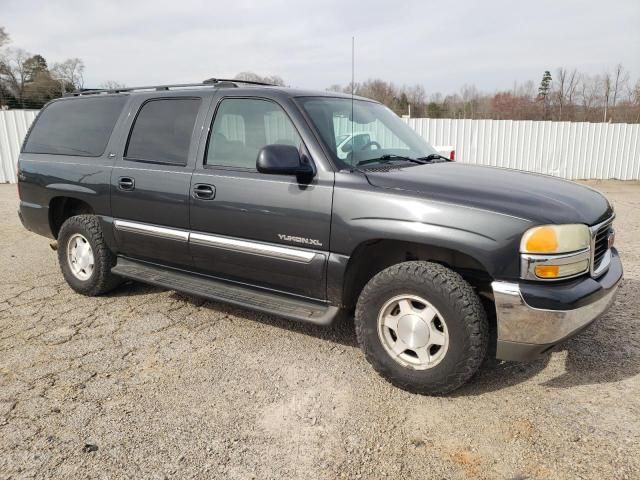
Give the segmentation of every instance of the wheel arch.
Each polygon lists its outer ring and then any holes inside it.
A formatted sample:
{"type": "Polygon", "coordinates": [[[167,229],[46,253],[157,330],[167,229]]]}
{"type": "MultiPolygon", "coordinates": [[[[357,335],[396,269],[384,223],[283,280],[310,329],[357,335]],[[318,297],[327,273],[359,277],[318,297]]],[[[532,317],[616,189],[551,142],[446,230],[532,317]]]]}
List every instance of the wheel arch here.
{"type": "Polygon", "coordinates": [[[428,261],[440,264],[457,272],[480,293],[491,292],[490,286],[492,278],[485,265],[469,252],[433,244],[399,240],[378,239],[361,242],[354,250],[347,263],[345,270],[342,291],[342,304],[348,308],[354,307],[362,290],[369,280],[382,270],[398,263],[415,260],[428,261]]]}
{"type": "Polygon", "coordinates": [[[49,224],[53,237],[57,239],[62,225],[67,219],[77,215],[86,214],[96,214],[92,206],[84,200],[76,197],[66,196],[56,196],[51,199],[49,203],[49,224]]]}

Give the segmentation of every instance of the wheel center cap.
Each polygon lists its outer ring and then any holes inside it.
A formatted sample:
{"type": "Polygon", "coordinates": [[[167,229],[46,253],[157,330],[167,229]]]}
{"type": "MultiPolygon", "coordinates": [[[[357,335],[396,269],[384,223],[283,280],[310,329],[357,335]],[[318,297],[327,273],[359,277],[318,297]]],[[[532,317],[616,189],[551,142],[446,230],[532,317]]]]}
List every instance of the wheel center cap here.
{"type": "Polygon", "coordinates": [[[411,314],[402,316],[399,320],[397,332],[400,339],[410,348],[418,348],[426,346],[429,340],[429,329],[427,324],[421,317],[411,314]]]}
{"type": "Polygon", "coordinates": [[[82,268],[83,269],[87,267],[89,263],[89,260],[88,255],[84,254],[83,254],[78,257],[78,263],[81,269],[82,268]]]}

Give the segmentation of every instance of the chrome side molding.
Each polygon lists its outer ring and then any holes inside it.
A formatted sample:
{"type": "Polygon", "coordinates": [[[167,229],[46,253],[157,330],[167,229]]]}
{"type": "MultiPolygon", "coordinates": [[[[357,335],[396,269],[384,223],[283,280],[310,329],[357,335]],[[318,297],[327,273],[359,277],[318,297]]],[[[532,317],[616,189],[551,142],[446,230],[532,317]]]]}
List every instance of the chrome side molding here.
{"type": "Polygon", "coordinates": [[[184,230],[158,226],[154,225],[130,221],[115,219],[114,221],[114,225],[117,230],[134,233],[142,234],[183,242],[188,242],[189,236],[189,232],[184,230]]]}
{"type": "Polygon", "coordinates": [[[228,237],[192,232],[189,240],[191,244],[228,250],[236,251],[249,254],[271,257],[295,262],[310,263],[316,255],[315,252],[295,249],[257,242],[236,239],[228,237]]]}
{"type": "Polygon", "coordinates": [[[317,252],[307,249],[286,247],[267,243],[244,240],[223,236],[189,231],[124,220],[114,219],[114,225],[116,230],[141,234],[182,242],[200,246],[216,248],[254,255],[263,256],[292,262],[309,263],[315,258],[317,252]]]}

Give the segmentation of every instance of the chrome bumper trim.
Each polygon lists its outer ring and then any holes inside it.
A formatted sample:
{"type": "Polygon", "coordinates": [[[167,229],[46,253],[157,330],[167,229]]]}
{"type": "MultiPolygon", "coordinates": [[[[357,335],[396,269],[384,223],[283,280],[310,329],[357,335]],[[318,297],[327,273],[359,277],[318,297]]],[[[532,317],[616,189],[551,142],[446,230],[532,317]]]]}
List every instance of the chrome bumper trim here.
{"type": "Polygon", "coordinates": [[[619,281],[602,297],[591,303],[572,310],[551,310],[534,308],[527,304],[523,298],[518,283],[495,281],[491,284],[493,290],[497,316],[497,342],[510,342],[541,345],[552,344],[558,342],[585,327],[608,309],[614,298],[619,285],[619,281]]]}

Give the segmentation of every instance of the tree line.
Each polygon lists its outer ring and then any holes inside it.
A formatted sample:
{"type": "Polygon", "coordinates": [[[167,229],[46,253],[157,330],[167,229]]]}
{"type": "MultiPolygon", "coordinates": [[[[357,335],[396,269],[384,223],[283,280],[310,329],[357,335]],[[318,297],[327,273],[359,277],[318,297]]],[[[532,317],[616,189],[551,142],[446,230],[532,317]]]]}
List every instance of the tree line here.
{"type": "MultiPolygon", "coordinates": [[[[531,80],[520,84],[514,84],[513,88],[492,93],[482,92],[472,85],[464,85],[458,93],[444,95],[438,92],[428,94],[422,85],[402,86],[380,79],[370,79],[354,85],[353,92],[358,95],[374,99],[386,105],[399,115],[410,115],[414,117],[474,119],[547,120],[562,121],[640,123],[640,79],[633,83],[627,70],[620,63],[610,71],[591,76],[574,69],[558,68],[553,75],[548,69],[543,74],[538,84],[531,80]]],[[[327,90],[351,94],[352,84],[344,85],[332,85],[327,90]]]]}
{"type": "MultiPolygon", "coordinates": [[[[4,28],[0,26],[0,109],[38,109],[51,100],[62,96],[67,93],[84,88],[84,72],[85,66],[82,60],[78,58],[71,58],[56,62],[50,63],[42,55],[29,53],[23,49],[12,47],[10,37],[4,28]]],[[[119,83],[107,80],[100,88],[114,88],[123,87],[119,83]]]]}
{"type": "MultiPolygon", "coordinates": [[[[559,68],[552,74],[550,70],[544,71],[539,82],[531,80],[494,93],[482,92],[472,85],[465,85],[456,93],[444,95],[438,92],[428,93],[422,85],[400,86],[382,79],[370,79],[350,85],[333,84],[326,90],[359,95],[374,99],[386,105],[399,115],[435,118],[539,120],[640,123],[640,78],[633,83],[629,73],[620,63],[611,70],[595,75],[586,74],[575,69],[559,68]]],[[[0,108],[41,108],[45,103],[66,93],[84,88],[84,62],[78,58],[71,58],[51,64],[42,56],[11,47],[8,33],[0,26],[0,108]]],[[[278,75],[262,76],[252,72],[242,72],[234,77],[241,80],[261,81],[284,86],[286,82],[278,75]]],[[[99,88],[124,88],[123,84],[113,81],[105,81],[99,88]]]]}

